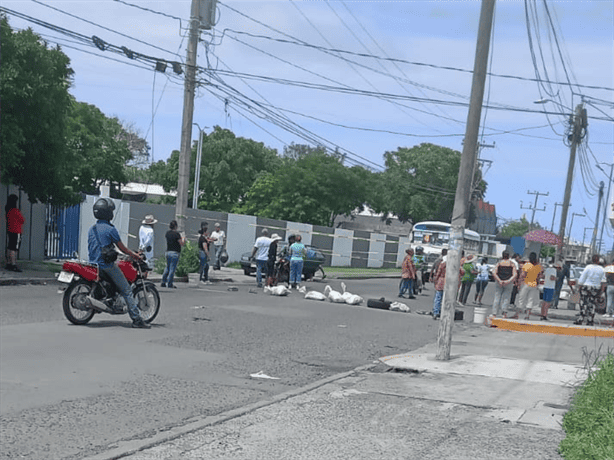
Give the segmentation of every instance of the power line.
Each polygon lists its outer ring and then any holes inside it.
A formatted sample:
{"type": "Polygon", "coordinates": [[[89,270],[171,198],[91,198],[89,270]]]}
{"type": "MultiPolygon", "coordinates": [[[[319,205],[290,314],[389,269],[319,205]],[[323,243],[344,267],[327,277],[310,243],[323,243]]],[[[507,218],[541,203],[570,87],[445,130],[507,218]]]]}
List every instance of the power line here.
{"type": "MultiPolygon", "coordinates": [[[[30,0],[33,2],[59,12],[70,17],[74,18],[89,24],[111,32],[140,43],[176,56],[179,54],[173,53],[163,48],[157,46],[122,33],[109,28],[88,20],[67,12],[56,7],[54,7],[38,0],[30,0]]],[[[119,1],[121,0],[114,0],[119,1]]]]}

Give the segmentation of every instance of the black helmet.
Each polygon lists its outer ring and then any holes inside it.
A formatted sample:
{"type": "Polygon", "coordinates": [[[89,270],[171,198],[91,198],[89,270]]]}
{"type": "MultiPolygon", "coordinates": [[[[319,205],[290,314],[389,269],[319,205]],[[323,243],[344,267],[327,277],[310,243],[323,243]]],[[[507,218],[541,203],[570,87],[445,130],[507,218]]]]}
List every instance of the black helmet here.
{"type": "Polygon", "coordinates": [[[113,211],[115,210],[115,206],[112,200],[108,198],[99,198],[95,203],[93,207],[93,211],[94,215],[97,219],[111,221],[113,218],[113,211]]]}
{"type": "Polygon", "coordinates": [[[419,246],[417,247],[416,247],[415,251],[420,253],[423,252],[424,248],[423,250],[423,247],[419,246]]]}

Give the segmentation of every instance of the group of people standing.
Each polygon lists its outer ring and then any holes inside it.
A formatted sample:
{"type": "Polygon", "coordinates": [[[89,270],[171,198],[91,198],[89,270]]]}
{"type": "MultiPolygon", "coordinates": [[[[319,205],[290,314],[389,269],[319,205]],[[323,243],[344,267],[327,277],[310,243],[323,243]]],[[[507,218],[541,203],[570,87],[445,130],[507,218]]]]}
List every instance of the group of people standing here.
{"type": "MultiPolygon", "coordinates": [[[[269,237],[269,230],[265,228],[261,231],[261,236],[257,238],[252,249],[251,257],[255,259],[257,272],[256,273],[257,287],[263,287],[262,278],[264,274],[266,277],[266,285],[271,286],[276,284],[275,268],[278,252],[278,241],[283,240],[276,232],[269,237]]],[[[288,238],[289,247],[284,255],[288,257],[289,261],[289,281],[291,288],[299,289],[302,278],[303,266],[306,253],[306,249],[302,241],[302,236],[298,234],[292,235],[288,238]]]]}
{"type": "MultiPolygon", "coordinates": [[[[492,270],[495,291],[491,315],[507,317],[508,304],[516,306],[513,318],[518,318],[518,312],[522,312],[528,318],[532,310],[540,306],[540,320],[547,321],[550,307],[557,308],[564,279],[570,280],[570,264],[561,259],[553,264],[544,266],[540,263],[535,252],[530,253],[528,259],[523,261],[519,253],[511,256],[506,250],[499,261],[492,270]],[[541,301],[539,287],[543,280],[543,292],[541,301]]],[[[581,324],[584,319],[589,324],[593,323],[594,309],[584,308],[605,291],[607,302],[607,310],[603,317],[608,318],[614,317],[614,260],[608,266],[599,255],[593,255],[591,262],[583,271],[576,285],[582,296],[581,309],[577,323],[581,324]]],[[[474,300],[475,304],[480,306],[491,276],[491,268],[484,257],[479,263],[475,255],[464,256],[464,251],[460,262],[459,285],[456,302],[464,306],[468,301],[472,285],[476,285],[474,300]]],[[[420,278],[417,268],[425,259],[416,257],[420,248],[409,248],[403,261],[399,297],[404,297],[405,293],[409,293],[409,299],[415,298],[415,290],[420,278]]],[[[430,280],[434,285],[435,293],[433,301],[432,317],[436,319],[440,317],[446,277],[447,259],[447,249],[443,249],[439,258],[434,262],[430,275],[430,280]]],[[[575,289],[570,285],[572,293],[575,289]]]]}
{"type": "MultiPolygon", "coordinates": [[[[199,271],[199,280],[210,285],[209,273],[211,256],[210,251],[212,244],[214,249],[213,270],[219,270],[226,241],[226,236],[219,223],[215,223],[213,232],[209,235],[207,222],[202,222],[199,231],[198,247],[200,264],[199,271]]],[[[176,220],[172,220],[169,225],[169,230],[165,233],[166,245],[166,266],[162,278],[161,287],[175,288],[174,279],[182,248],[186,241],[185,234],[178,232],[178,224],[176,220]]],[[[139,248],[145,255],[149,267],[153,268],[154,225],[158,222],[153,215],[146,215],[139,230],[139,248]]]]}

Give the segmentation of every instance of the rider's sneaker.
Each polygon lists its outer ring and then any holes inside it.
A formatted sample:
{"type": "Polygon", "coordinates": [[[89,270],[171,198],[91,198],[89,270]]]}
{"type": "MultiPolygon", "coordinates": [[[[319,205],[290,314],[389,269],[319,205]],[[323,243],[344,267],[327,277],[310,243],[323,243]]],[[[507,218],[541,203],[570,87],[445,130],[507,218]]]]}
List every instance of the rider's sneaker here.
{"type": "Polygon", "coordinates": [[[145,322],[141,319],[136,319],[138,320],[134,320],[132,324],[132,328],[150,329],[151,327],[151,325],[145,322]]]}

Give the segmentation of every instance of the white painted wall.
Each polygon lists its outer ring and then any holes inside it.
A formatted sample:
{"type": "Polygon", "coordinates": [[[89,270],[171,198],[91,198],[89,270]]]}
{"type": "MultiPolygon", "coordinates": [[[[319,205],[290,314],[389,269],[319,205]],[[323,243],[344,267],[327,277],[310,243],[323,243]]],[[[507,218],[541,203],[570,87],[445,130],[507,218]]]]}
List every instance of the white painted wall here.
{"type": "Polygon", "coordinates": [[[367,266],[371,268],[379,268],[383,266],[385,249],[386,235],[382,234],[372,233],[370,237],[369,251],[368,256],[367,266]]]}
{"type": "Polygon", "coordinates": [[[256,239],[256,232],[257,218],[253,216],[249,216],[232,214],[228,214],[227,241],[226,247],[229,257],[229,262],[236,262],[241,260],[241,255],[246,252],[251,252],[256,239]]]}
{"type": "Polygon", "coordinates": [[[342,266],[349,267],[351,264],[351,259],[354,231],[337,228],[334,232],[333,249],[331,261],[331,266],[342,266]]]}

